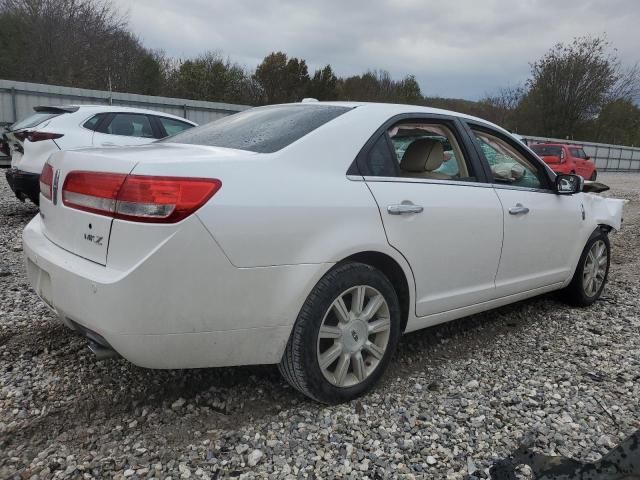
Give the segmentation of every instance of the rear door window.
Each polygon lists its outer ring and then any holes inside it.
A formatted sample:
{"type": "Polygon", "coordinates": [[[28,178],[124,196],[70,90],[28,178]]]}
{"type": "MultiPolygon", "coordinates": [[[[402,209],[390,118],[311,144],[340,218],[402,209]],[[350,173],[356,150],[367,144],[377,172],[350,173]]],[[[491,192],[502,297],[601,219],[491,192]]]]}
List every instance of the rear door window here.
{"type": "Polygon", "coordinates": [[[193,128],[162,140],[164,142],[202,145],[246,150],[261,153],[271,153],[279,150],[291,144],[321,126],[350,110],[351,108],[331,105],[296,104],[298,105],[283,105],[254,108],[232,115],[202,126],[193,128]]]}
{"type": "Polygon", "coordinates": [[[99,132],[108,134],[126,136],[148,138],[154,138],[154,135],[150,120],[145,114],[116,113],[112,116],[111,120],[107,121],[104,125],[100,126],[99,132]]]}
{"type": "Polygon", "coordinates": [[[95,131],[100,123],[100,121],[108,114],[104,113],[100,113],[102,114],[97,114],[93,116],[83,124],[83,127],[88,129],[91,130],[95,131]]]}

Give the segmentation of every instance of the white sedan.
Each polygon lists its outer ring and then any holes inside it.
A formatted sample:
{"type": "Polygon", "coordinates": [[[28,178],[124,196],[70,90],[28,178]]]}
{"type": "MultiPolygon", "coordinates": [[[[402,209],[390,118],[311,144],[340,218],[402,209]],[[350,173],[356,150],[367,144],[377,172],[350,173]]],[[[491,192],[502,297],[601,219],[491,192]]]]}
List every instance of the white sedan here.
{"type": "Polygon", "coordinates": [[[284,377],[301,392],[321,402],[340,402],[356,397],[375,384],[387,366],[402,334],[555,290],[575,305],[588,305],[598,299],[606,283],[610,257],[608,232],[621,227],[622,201],[582,192],[583,180],[575,175],[556,176],[531,150],[494,124],[452,112],[404,105],[317,102],[255,108],[182,133],[148,146],[61,152],[52,155],[41,175],[41,213],[27,225],[23,236],[28,276],[36,291],[67,326],[87,336],[94,351],[101,356],[118,354],[139,366],[154,368],[188,368],[277,363],[284,377]]]}
{"type": "Polygon", "coordinates": [[[197,125],[189,120],[165,113],[137,108],[113,106],[77,105],[65,106],[40,106],[34,108],[35,113],[12,125],[2,136],[10,149],[11,167],[5,174],[9,185],[20,200],[27,198],[37,204],[39,199],[39,176],[46,161],[51,154],[58,151],[96,146],[97,147],[147,144],[161,138],[181,132],[197,125]]]}

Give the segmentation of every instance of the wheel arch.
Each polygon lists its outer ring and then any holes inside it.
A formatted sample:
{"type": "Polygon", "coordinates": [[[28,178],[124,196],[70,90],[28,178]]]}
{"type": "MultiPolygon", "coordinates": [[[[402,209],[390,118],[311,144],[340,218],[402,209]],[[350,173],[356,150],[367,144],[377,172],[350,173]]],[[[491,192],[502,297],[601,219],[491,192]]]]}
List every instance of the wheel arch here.
{"type": "Polygon", "coordinates": [[[413,286],[412,278],[408,278],[408,274],[398,261],[388,254],[377,251],[362,251],[348,256],[341,260],[338,264],[349,262],[360,262],[371,266],[379,270],[388,278],[397,294],[400,305],[402,317],[401,320],[401,331],[404,332],[408,323],[411,307],[411,293],[413,286]]]}

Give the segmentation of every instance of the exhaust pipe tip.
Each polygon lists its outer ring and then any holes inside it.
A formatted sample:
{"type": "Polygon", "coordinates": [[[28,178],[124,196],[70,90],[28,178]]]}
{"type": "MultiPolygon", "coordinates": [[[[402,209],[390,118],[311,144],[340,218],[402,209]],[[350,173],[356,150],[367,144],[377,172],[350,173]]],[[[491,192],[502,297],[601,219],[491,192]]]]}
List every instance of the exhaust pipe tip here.
{"type": "Polygon", "coordinates": [[[89,340],[88,345],[89,350],[94,354],[97,361],[105,360],[111,358],[115,358],[119,356],[117,352],[111,348],[103,346],[92,340],[89,340]]]}

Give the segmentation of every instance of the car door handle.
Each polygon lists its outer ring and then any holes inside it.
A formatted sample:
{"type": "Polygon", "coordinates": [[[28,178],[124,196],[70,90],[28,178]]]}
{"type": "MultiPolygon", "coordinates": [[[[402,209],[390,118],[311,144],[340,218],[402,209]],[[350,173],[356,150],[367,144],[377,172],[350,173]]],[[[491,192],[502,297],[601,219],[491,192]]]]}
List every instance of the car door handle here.
{"type": "Polygon", "coordinates": [[[515,206],[510,208],[509,210],[509,214],[514,215],[518,215],[525,214],[529,213],[530,209],[526,207],[519,203],[518,202],[515,206]]]}
{"type": "Polygon", "coordinates": [[[388,213],[392,215],[415,214],[423,212],[424,208],[422,206],[416,205],[409,203],[401,203],[403,204],[389,205],[387,208],[388,213]]]}

